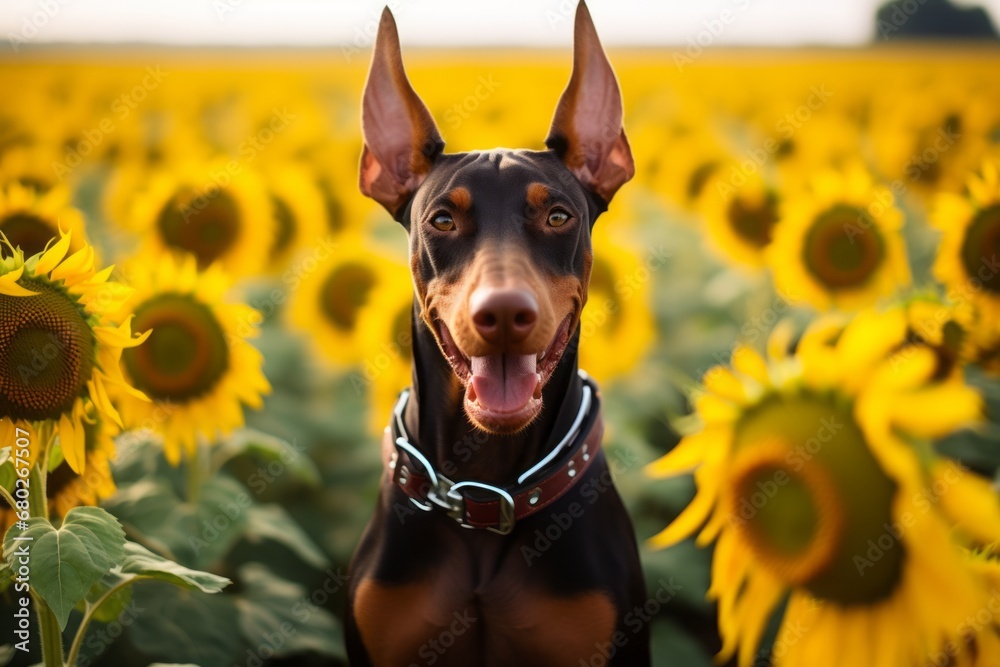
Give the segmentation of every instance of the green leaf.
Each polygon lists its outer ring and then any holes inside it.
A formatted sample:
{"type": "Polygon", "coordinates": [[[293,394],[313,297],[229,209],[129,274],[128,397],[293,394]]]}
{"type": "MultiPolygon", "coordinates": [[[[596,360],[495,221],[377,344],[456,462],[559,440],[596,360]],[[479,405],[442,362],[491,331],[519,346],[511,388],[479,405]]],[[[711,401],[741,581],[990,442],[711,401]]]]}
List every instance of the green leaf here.
{"type": "Polygon", "coordinates": [[[283,507],[277,504],[268,504],[264,505],[254,505],[247,509],[248,517],[246,535],[249,542],[259,542],[265,539],[273,540],[289,548],[308,564],[319,569],[329,565],[330,561],[310,537],[288,513],[283,507]]]}
{"type": "Polygon", "coordinates": [[[666,583],[680,585],[673,604],[685,607],[691,612],[696,612],[707,617],[712,611],[706,596],[710,584],[711,550],[697,548],[693,540],[686,540],[669,548],[655,551],[641,550],[640,554],[648,588],[651,592],[666,583]]]}
{"type": "Polygon", "coordinates": [[[244,645],[232,596],[204,594],[197,590],[178,590],[174,585],[159,581],[141,581],[134,586],[134,596],[138,608],[155,611],[139,615],[128,629],[130,642],[153,660],[171,663],[188,663],[207,666],[244,664],[245,656],[238,655],[244,645]]]}
{"type": "MultiPolygon", "coordinates": [[[[110,623],[116,620],[127,611],[133,598],[131,585],[119,589],[103,601],[99,607],[92,609],[92,619],[102,623],[110,623]]],[[[86,603],[93,605],[113,587],[122,582],[123,578],[112,571],[90,589],[86,598],[86,603]]],[[[87,608],[82,604],[77,607],[81,612],[87,608]]]]}
{"type": "Polygon", "coordinates": [[[713,663],[712,659],[699,644],[696,640],[687,634],[672,621],[655,621],[651,628],[651,643],[655,667],[674,665],[683,665],[687,667],[712,667],[713,663]]]}
{"type": "Polygon", "coordinates": [[[107,571],[117,566],[124,557],[125,538],[123,529],[115,517],[102,508],[85,506],[71,509],[66,515],[59,530],[64,530],[69,526],[91,552],[94,561],[107,571]]]}
{"type": "Polygon", "coordinates": [[[188,568],[155,554],[139,544],[130,541],[125,543],[125,557],[121,567],[121,573],[127,575],[140,575],[166,581],[187,589],[196,589],[205,593],[217,593],[231,583],[229,579],[217,575],[188,568]]]}
{"type": "Polygon", "coordinates": [[[61,441],[57,438],[50,450],[48,469],[50,473],[58,468],[65,460],[61,446],[61,441]]]}
{"type": "Polygon", "coordinates": [[[163,453],[162,436],[148,430],[127,431],[115,438],[116,456],[112,466],[116,482],[120,485],[138,481],[173,468],[164,458],[163,453]]]}
{"type": "Polygon", "coordinates": [[[319,471],[302,447],[265,433],[253,429],[245,428],[236,431],[217,445],[213,451],[213,459],[215,467],[221,467],[229,462],[242,457],[250,458],[254,466],[263,466],[256,471],[252,468],[240,471],[249,473],[244,476],[250,489],[258,494],[276,478],[287,476],[288,480],[316,487],[321,479],[319,471]]]}
{"type": "Polygon", "coordinates": [[[16,472],[13,461],[10,456],[11,452],[11,447],[6,447],[1,450],[2,461],[0,461],[0,486],[13,493],[15,486],[15,482],[17,478],[16,472]]]}
{"type": "Polygon", "coordinates": [[[170,554],[180,563],[198,569],[207,569],[226,555],[241,536],[247,520],[246,508],[253,502],[245,487],[228,476],[220,476],[206,481],[200,486],[200,496],[196,504],[186,502],[177,495],[175,488],[169,481],[158,477],[147,479],[119,488],[119,492],[105,501],[105,506],[132,530],[143,536],[143,541],[157,549],[170,554]]]}
{"type": "Polygon", "coordinates": [[[53,611],[61,627],[65,629],[71,611],[87,594],[90,589],[123,558],[125,539],[124,532],[115,518],[102,509],[95,507],[77,507],[69,511],[58,530],[47,520],[40,517],[29,519],[27,529],[23,530],[15,526],[9,529],[4,539],[4,551],[9,568],[16,569],[22,564],[21,559],[27,560],[31,588],[41,596],[53,611]]]}
{"type": "Polygon", "coordinates": [[[236,598],[240,628],[251,646],[269,649],[277,657],[309,651],[346,660],[343,644],[343,634],[339,621],[327,611],[312,602],[308,592],[300,585],[275,577],[263,564],[249,563],[240,568],[238,578],[243,586],[242,595],[236,598]]]}

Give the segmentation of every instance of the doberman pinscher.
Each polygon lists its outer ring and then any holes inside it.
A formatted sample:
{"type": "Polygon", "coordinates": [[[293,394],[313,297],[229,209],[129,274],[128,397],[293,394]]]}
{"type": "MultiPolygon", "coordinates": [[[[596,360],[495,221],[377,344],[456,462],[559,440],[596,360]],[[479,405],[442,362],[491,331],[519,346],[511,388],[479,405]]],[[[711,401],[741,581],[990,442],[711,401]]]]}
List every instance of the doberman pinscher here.
{"type": "Polygon", "coordinates": [[[360,169],[361,190],[384,206],[409,232],[413,286],[413,386],[400,396],[383,442],[385,470],[378,505],[352,560],[346,633],[350,663],[358,667],[460,666],[577,667],[581,665],[648,666],[648,629],[627,614],[645,601],[645,588],[631,521],[614,486],[600,443],[603,429],[596,385],[578,369],[577,344],[592,262],[591,228],[617,190],[634,175],[634,163],[623,129],[621,92],[584,3],[576,10],[573,73],[557,107],[544,151],[501,149],[448,154],[429,111],[412,88],[404,71],[395,23],[388,9],[383,12],[362,103],[364,146],[360,169]]]}

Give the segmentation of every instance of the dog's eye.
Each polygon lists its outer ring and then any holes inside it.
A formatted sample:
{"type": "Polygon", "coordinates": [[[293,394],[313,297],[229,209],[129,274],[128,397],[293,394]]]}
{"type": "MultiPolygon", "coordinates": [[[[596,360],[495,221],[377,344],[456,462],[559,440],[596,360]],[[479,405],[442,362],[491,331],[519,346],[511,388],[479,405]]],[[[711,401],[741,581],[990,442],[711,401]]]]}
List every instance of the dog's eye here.
{"type": "Polygon", "coordinates": [[[549,213],[547,224],[552,227],[560,227],[570,220],[570,216],[567,212],[557,209],[549,213]]]}
{"type": "Polygon", "coordinates": [[[455,225],[451,215],[444,213],[437,213],[432,219],[432,225],[437,229],[441,231],[450,231],[454,229],[455,225]]]}

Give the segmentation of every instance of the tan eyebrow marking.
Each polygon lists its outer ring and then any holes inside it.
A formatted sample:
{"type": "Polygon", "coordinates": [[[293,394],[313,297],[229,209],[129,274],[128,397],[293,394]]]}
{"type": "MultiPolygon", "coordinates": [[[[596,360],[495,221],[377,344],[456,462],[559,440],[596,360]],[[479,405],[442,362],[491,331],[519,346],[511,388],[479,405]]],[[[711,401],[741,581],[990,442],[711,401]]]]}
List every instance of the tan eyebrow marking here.
{"type": "Polygon", "coordinates": [[[549,190],[546,186],[541,183],[535,182],[528,185],[527,190],[527,203],[533,208],[542,208],[548,200],[550,195],[549,190]]]}
{"type": "Polygon", "coordinates": [[[464,187],[457,187],[448,193],[447,198],[455,208],[463,212],[466,212],[470,210],[472,204],[470,191],[464,187]]]}

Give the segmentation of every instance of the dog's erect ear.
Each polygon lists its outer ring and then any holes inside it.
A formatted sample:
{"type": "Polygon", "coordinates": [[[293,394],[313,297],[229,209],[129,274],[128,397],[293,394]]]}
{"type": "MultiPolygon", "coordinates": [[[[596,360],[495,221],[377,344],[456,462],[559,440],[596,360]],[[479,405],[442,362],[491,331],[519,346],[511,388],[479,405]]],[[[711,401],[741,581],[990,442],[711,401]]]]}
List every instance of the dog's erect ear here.
{"type": "Polygon", "coordinates": [[[601,45],[589,11],[582,0],[578,5],[575,19],[573,68],[571,78],[557,106],[546,145],[557,152],[563,161],[582,183],[591,189],[606,202],[610,201],[616,191],[634,175],[634,160],[622,125],[623,109],[621,94],[615,74],[601,45]]]}
{"type": "Polygon", "coordinates": [[[362,102],[362,128],[364,144],[360,167],[360,188],[363,193],[379,202],[395,217],[427,175],[435,158],[442,151],[444,144],[429,111],[411,86],[404,71],[396,23],[387,6],[382,13],[362,102]]]}

